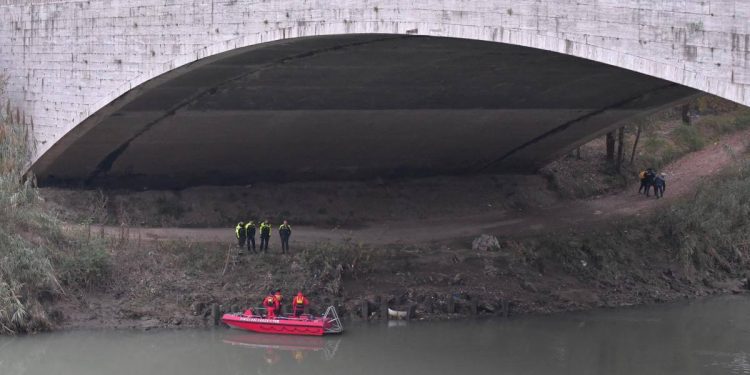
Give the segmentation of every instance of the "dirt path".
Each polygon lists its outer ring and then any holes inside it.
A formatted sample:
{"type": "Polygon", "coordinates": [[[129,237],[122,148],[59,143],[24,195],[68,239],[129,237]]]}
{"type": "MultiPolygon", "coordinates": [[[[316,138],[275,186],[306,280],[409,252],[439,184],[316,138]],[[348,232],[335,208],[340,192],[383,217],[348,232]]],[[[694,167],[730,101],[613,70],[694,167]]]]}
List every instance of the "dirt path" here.
{"type": "MultiPolygon", "coordinates": [[[[548,231],[589,226],[616,218],[646,213],[669,204],[693,191],[703,178],[714,175],[731,164],[735,156],[746,151],[750,130],[726,136],[702,150],[689,154],[662,169],[667,175],[667,189],[665,198],[658,200],[639,195],[637,183],[621,192],[592,199],[567,202],[544,209],[524,212],[513,212],[503,211],[471,216],[437,218],[428,220],[380,223],[355,230],[331,229],[307,226],[295,226],[291,243],[312,243],[328,241],[334,242],[349,239],[355,242],[377,245],[443,242],[471,238],[483,233],[505,236],[525,236],[548,231]]],[[[183,240],[199,242],[228,242],[233,240],[233,230],[229,228],[127,228],[127,235],[145,240],[183,240]]],[[[92,230],[103,232],[113,236],[122,235],[122,227],[97,227],[92,230]]],[[[271,248],[278,248],[278,238],[275,233],[271,240],[271,248]]]]}

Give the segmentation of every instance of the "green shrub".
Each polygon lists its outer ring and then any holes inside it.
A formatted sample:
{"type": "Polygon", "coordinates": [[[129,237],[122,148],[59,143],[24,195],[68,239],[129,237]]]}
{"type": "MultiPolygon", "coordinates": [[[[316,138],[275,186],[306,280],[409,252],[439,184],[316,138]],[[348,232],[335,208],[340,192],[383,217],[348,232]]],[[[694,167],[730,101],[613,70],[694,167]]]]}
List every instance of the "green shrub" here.
{"type": "Polygon", "coordinates": [[[729,264],[742,261],[747,254],[750,238],[750,162],[744,161],[735,169],[713,179],[701,188],[688,202],[684,202],[660,213],[655,219],[665,235],[674,243],[677,252],[684,261],[690,261],[699,266],[704,265],[707,260],[729,264]]]}
{"type": "Polygon", "coordinates": [[[648,168],[654,168],[658,170],[672,161],[676,159],[682,154],[675,146],[663,139],[655,138],[650,138],[644,142],[644,153],[637,159],[636,170],[642,170],[648,168]]]}
{"type": "Polygon", "coordinates": [[[100,238],[93,238],[90,240],[73,240],[67,252],[59,256],[57,261],[60,281],[66,286],[90,288],[94,288],[102,286],[108,282],[111,272],[111,258],[106,249],[105,242],[100,238]]]}
{"type": "Polygon", "coordinates": [[[179,201],[175,200],[171,200],[163,197],[159,197],[156,201],[157,211],[158,215],[172,218],[177,219],[183,216],[186,212],[185,208],[181,205],[179,201]]]}
{"type": "Polygon", "coordinates": [[[747,111],[744,111],[735,118],[733,123],[734,123],[735,128],[740,129],[745,129],[750,128],[750,110],[745,110],[747,111]]]}
{"type": "Polygon", "coordinates": [[[189,273],[194,274],[220,271],[224,264],[226,259],[226,250],[220,247],[212,246],[205,244],[187,241],[167,241],[158,243],[158,251],[172,254],[176,259],[176,265],[184,269],[189,273]]]}
{"type": "Polygon", "coordinates": [[[696,151],[702,149],[706,144],[706,140],[699,130],[697,126],[678,126],[674,131],[675,138],[677,143],[684,148],[688,152],[696,151]]]}
{"type": "Polygon", "coordinates": [[[323,290],[333,295],[341,295],[343,281],[348,278],[357,278],[370,273],[373,268],[373,259],[376,255],[373,250],[362,245],[346,241],[342,243],[319,243],[303,250],[295,255],[295,261],[299,263],[300,268],[306,272],[307,279],[315,281],[311,289],[323,290]]]}

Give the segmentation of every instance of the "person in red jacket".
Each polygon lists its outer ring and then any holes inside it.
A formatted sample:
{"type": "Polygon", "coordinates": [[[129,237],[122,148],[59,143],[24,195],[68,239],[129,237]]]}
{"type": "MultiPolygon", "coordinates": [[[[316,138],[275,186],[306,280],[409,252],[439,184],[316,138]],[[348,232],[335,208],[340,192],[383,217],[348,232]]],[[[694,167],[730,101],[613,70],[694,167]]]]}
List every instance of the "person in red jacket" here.
{"type": "Polygon", "coordinates": [[[298,317],[302,315],[309,304],[308,299],[302,294],[301,290],[292,300],[292,304],[293,316],[298,317]]]}
{"type": "Polygon", "coordinates": [[[279,307],[279,302],[274,295],[273,292],[269,292],[267,296],[263,299],[263,305],[267,311],[267,317],[270,319],[275,318],[279,307]]]}

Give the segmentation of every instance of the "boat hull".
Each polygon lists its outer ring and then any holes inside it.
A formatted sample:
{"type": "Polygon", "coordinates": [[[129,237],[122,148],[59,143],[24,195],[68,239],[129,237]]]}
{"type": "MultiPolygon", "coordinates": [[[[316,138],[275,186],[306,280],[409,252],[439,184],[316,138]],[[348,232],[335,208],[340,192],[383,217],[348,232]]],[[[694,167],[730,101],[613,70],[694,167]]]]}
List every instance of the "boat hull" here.
{"type": "Polygon", "coordinates": [[[274,334],[299,335],[322,336],[325,332],[330,323],[322,318],[310,319],[282,318],[265,318],[254,316],[250,316],[230,314],[226,314],[222,317],[222,321],[229,326],[253,332],[274,334]]]}

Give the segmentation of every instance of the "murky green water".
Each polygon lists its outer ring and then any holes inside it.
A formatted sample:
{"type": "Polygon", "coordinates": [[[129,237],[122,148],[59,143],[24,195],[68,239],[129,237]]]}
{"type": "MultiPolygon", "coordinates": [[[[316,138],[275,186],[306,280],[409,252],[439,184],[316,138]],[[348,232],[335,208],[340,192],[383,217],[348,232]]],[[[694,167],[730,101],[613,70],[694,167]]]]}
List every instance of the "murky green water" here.
{"type": "Polygon", "coordinates": [[[407,325],[349,324],[344,335],[326,338],[261,335],[226,329],[146,332],[118,331],[82,331],[0,339],[0,375],[77,375],[100,374],[122,375],[145,374],[163,375],[224,374],[467,374],[681,374],[750,374],[750,296],[732,296],[689,303],[655,307],[505,320],[488,320],[461,322],[411,323],[407,325]]]}

